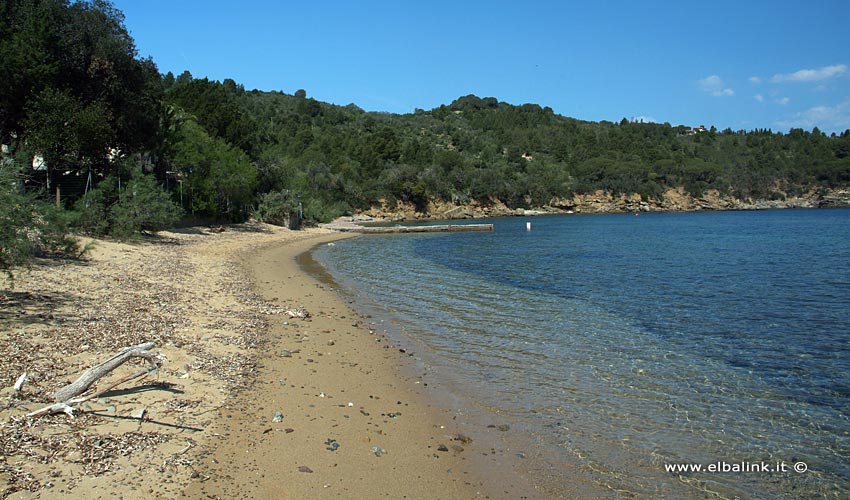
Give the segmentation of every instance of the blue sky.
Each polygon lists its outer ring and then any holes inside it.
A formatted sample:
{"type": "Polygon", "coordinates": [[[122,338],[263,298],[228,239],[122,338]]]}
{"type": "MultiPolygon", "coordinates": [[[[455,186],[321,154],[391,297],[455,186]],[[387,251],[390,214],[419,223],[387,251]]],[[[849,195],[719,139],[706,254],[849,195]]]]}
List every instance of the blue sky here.
{"type": "Polygon", "coordinates": [[[787,131],[792,126],[838,133],[850,127],[850,1],[628,1],[488,1],[316,1],[118,0],[113,3],[126,14],[126,24],[142,56],[152,56],[162,73],[189,70],[196,78],[233,79],[248,89],[279,90],[290,94],[302,88],[313,98],[342,105],[354,103],[366,110],[405,113],[446,104],[463,95],[491,96],[515,104],[530,102],[552,107],[559,114],[592,121],[632,118],[677,124],[787,131]]]}

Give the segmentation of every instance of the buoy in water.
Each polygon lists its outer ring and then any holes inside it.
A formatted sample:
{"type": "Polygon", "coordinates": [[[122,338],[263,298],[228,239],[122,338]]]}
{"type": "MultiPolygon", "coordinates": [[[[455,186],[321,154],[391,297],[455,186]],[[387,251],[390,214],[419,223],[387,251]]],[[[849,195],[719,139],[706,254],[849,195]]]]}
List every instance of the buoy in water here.
{"type": "Polygon", "coordinates": [[[527,231],[531,231],[531,226],[532,226],[531,222],[527,222],[526,225],[526,227],[527,231]]]}

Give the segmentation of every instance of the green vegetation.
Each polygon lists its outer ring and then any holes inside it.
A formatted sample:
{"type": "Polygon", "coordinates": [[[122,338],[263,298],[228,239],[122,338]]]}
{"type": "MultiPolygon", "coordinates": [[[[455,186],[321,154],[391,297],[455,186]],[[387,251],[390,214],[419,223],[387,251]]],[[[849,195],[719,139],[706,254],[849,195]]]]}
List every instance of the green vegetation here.
{"type": "Polygon", "coordinates": [[[23,192],[21,179],[10,173],[8,168],[0,169],[0,270],[11,282],[14,268],[27,265],[33,255],[59,254],[76,257],[82,253],[76,240],[69,236],[66,214],[53,208],[50,204],[41,201],[36,194],[23,192]]]}
{"type": "Polygon", "coordinates": [[[793,129],[787,135],[769,130],[737,131],[698,130],[667,124],[581,121],[555,114],[552,109],[534,104],[512,105],[490,97],[464,96],[447,105],[403,115],[365,112],[354,104],[339,106],[314,100],[302,89],[294,93],[247,91],[233,79],[220,82],[194,78],[189,72],[161,75],[152,60],[139,58],[134,43],[123,24],[123,15],[105,0],[5,0],[0,3],[0,143],[5,144],[0,210],[4,215],[0,266],[6,270],[31,252],[20,236],[47,235],[45,208],[59,189],[64,220],[71,220],[79,231],[122,238],[173,224],[182,213],[200,219],[242,221],[251,216],[282,224],[298,200],[308,220],[322,221],[381,203],[411,203],[424,209],[430,200],[500,202],[519,209],[545,205],[554,199],[601,190],[657,198],[668,188],[681,188],[697,197],[711,189],[743,199],[777,199],[815,189],[850,185],[850,130],[839,135],[793,129]]]}

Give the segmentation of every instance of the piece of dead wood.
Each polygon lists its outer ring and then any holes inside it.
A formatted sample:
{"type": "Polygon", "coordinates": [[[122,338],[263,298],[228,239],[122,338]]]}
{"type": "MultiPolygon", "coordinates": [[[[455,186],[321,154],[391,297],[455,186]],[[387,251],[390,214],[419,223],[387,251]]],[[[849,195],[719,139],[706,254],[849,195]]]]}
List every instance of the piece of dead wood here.
{"type": "Polygon", "coordinates": [[[148,352],[156,345],[150,342],[142,344],[128,347],[120,351],[105,361],[91,368],[85,372],[74,382],[65,386],[58,390],[53,395],[53,400],[60,403],[65,402],[83,393],[95,382],[120,366],[133,357],[140,357],[149,361],[154,367],[158,367],[159,359],[156,353],[148,352]]]}
{"type": "Polygon", "coordinates": [[[54,393],[53,398],[56,403],[34,411],[27,414],[28,417],[37,417],[57,413],[65,413],[74,418],[74,406],[99,396],[126,382],[145,375],[159,368],[160,359],[158,355],[149,351],[156,345],[150,342],[125,348],[108,359],[84,372],[76,381],[63,387],[54,393]],[[112,383],[107,387],[93,394],[82,397],[76,397],[83,393],[94,383],[114,370],[133,357],[140,357],[146,359],[150,364],[147,368],[124,377],[112,383]]]}
{"type": "Polygon", "coordinates": [[[297,318],[303,319],[310,318],[310,314],[305,308],[301,307],[296,307],[298,308],[284,310],[284,314],[287,314],[289,317],[294,319],[297,318]]]}
{"type": "Polygon", "coordinates": [[[27,417],[35,418],[56,413],[65,413],[74,418],[74,406],[90,400],[96,398],[100,397],[113,389],[119,385],[152,372],[159,366],[154,364],[153,366],[135,373],[126,376],[112,383],[103,389],[87,396],[71,399],[67,401],[53,404],[35,411],[28,413],[27,417]]]}
{"type": "Polygon", "coordinates": [[[22,389],[23,384],[24,384],[28,377],[28,373],[24,372],[16,381],[13,387],[13,394],[9,397],[13,399],[19,397],[22,389]]]}

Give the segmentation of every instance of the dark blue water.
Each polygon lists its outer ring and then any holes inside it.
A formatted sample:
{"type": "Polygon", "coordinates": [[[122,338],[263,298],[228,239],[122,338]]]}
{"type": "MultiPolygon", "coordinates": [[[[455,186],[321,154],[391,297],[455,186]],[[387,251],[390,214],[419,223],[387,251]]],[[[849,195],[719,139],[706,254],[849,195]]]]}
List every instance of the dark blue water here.
{"type": "Polygon", "coordinates": [[[386,320],[421,346],[429,367],[443,375],[446,385],[480,406],[509,417],[540,447],[552,446],[554,454],[540,453],[550,475],[561,459],[577,463],[593,480],[610,488],[612,498],[850,498],[850,210],[831,210],[577,216],[496,219],[494,232],[361,237],[319,250],[316,255],[338,279],[379,307],[386,320]],[[709,464],[719,462],[786,463],[787,472],[709,473],[670,473],[664,465],[684,463],[709,464]],[[807,472],[797,474],[791,467],[805,461],[807,472]]]}

